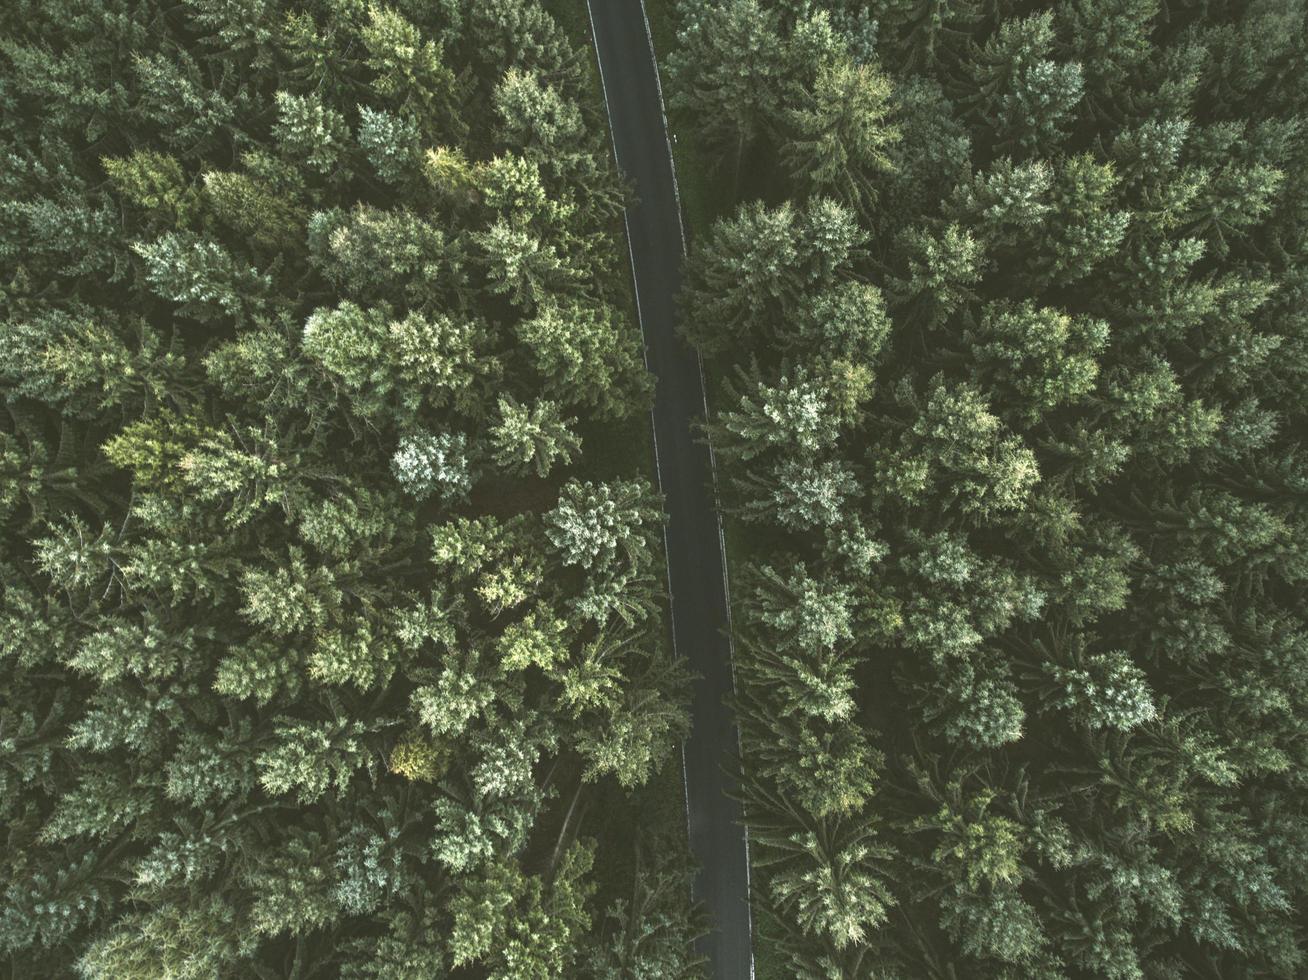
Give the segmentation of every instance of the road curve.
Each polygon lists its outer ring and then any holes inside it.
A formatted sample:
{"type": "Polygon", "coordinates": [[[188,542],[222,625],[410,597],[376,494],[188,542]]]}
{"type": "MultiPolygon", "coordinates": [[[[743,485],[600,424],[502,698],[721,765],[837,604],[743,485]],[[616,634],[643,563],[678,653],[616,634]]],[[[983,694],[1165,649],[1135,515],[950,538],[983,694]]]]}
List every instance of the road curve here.
{"type": "Polygon", "coordinates": [[[690,845],[700,867],[693,890],[710,915],[711,932],[700,941],[701,952],[709,958],[713,980],[747,980],[753,976],[747,838],[728,767],[738,748],[738,732],[724,700],[732,690],[729,610],[721,530],[714,504],[714,473],[711,450],[692,435],[691,424],[707,410],[699,355],[675,335],[675,300],[680,287],[685,245],[656,62],[641,0],[587,0],[618,167],[634,185],[638,201],[626,210],[626,225],[639,315],[649,367],[657,381],[653,421],[658,478],[669,520],[665,531],[674,647],[697,675],[692,706],[693,728],[683,750],[690,845]]]}

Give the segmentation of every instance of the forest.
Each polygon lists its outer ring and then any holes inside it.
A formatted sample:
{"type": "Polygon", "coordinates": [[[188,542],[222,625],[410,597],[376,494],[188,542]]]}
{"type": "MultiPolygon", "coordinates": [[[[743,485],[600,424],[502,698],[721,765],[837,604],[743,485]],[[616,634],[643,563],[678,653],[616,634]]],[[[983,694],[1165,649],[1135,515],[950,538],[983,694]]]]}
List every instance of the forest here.
{"type": "Polygon", "coordinates": [[[0,5],[0,725],[0,975],[14,980],[272,978],[676,980],[697,975],[677,748],[687,728],[687,671],[667,650],[660,500],[653,488],[648,413],[653,385],[643,363],[620,220],[627,192],[614,167],[585,32],[533,0],[10,0],[0,5]]]}
{"type": "MultiPolygon", "coordinates": [[[[687,980],[703,976],[678,750],[690,729],[691,672],[669,649],[663,502],[656,491],[649,414],[657,381],[646,371],[622,221],[634,193],[615,168],[583,3],[564,0],[6,0],[0,17],[0,980],[443,980],[687,980]]],[[[689,236],[680,330],[704,357],[710,405],[698,435],[713,448],[730,567],[736,712],[759,980],[1288,980],[1308,974],[1308,39],[1308,0],[649,0],[689,236]]]]}
{"type": "Polygon", "coordinates": [[[1308,32],[1303,0],[677,0],[656,5],[673,19],[661,59],[692,241],[682,329],[706,356],[714,409],[704,428],[718,459],[731,565],[744,797],[751,843],[760,977],[1167,980],[1304,976],[1308,895],[1308,461],[1308,32]]]}

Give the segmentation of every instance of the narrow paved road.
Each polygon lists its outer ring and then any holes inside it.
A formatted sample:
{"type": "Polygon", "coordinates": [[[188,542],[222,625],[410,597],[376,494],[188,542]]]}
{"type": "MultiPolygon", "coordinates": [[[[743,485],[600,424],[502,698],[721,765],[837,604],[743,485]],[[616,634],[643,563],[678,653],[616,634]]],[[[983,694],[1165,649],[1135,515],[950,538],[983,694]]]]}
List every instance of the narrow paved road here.
{"type": "Polygon", "coordinates": [[[713,930],[700,942],[716,980],[746,980],[753,976],[747,843],[738,803],[729,796],[735,788],[724,769],[737,748],[736,726],[723,700],[732,690],[727,598],[720,530],[713,502],[713,470],[709,449],[693,437],[690,424],[706,411],[699,356],[674,334],[675,300],[680,286],[684,244],[656,64],[641,0],[588,0],[618,167],[635,185],[638,202],[627,209],[626,219],[638,306],[649,366],[658,381],[653,417],[659,478],[669,517],[666,533],[674,644],[699,677],[694,690],[692,732],[684,751],[690,844],[701,867],[694,895],[705,903],[713,930]]]}

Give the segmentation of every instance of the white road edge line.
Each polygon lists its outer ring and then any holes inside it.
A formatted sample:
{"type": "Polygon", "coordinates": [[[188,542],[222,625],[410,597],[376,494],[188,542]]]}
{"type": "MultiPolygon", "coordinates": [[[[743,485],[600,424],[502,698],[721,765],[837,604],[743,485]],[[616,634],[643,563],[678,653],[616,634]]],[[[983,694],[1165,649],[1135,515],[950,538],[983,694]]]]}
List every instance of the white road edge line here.
{"type": "MultiPolygon", "coordinates": [[[[688,255],[680,192],[661,81],[661,74],[644,0],[639,1],[655,76],[664,134],[677,209],[677,216],[683,259],[688,255]]],[[[705,442],[708,449],[726,606],[728,651],[733,693],[735,689],[735,649],[724,529],[718,505],[718,483],[715,452],[709,434],[704,432],[705,442]]],[[[601,53],[596,42],[592,0],[586,0],[596,62],[601,78],[601,89],[610,131],[610,148],[616,167],[622,172],[618,159],[601,53]]],[[[742,820],[746,863],[746,911],[750,943],[750,978],[755,978],[752,909],[752,871],[748,824],[742,820]]],[[[668,582],[670,626],[674,656],[678,655],[676,644],[675,614],[673,610],[669,548],[666,523],[663,529],[665,549],[665,574],[668,582]]],[[[643,338],[645,334],[629,226],[625,206],[623,216],[627,239],[634,295],[643,338]]],[[[700,380],[705,422],[710,420],[703,357],[695,350],[700,380]]],[[[650,421],[655,453],[656,477],[661,493],[663,486],[654,413],[651,407],[650,421]]],[[[683,767],[683,792],[688,830],[690,821],[689,794],[685,763],[685,742],[681,748],[683,767]]],[[[737,749],[743,771],[743,753],[740,741],[740,728],[736,723],[737,749]]],[[[647,371],[649,367],[647,345],[642,344],[642,353],[647,371]]]]}

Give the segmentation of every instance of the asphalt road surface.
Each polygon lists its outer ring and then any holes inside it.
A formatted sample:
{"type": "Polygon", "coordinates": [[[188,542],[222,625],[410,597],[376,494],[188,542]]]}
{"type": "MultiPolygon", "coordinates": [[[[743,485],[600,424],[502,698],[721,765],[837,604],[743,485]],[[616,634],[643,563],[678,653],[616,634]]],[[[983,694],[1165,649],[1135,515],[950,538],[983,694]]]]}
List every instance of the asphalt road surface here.
{"type": "Polygon", "coordinates": [[[735,723],[723,700],[732,690],[728,603],[720,529],[713,500],[713,467],[709,449],[692,435],[691,424],[706,412],[700,358],[674,333],[676,297],[680,287],[684,242],[657,71],[641,0],[588,0],[618,168],[634,183],[638,200],[625,215],[647,363],[658,380],[653,418],[660,486],[668,515],[666,537],[674,646],[698,676],[694,691],[692,732],[683,749],[690,843],[701,868],[693,892],[709,912],[712,931],[700,942],[715,980],[747,980],[753,976],[747,841],[733,782],[725,770],[739,744],[735,723]]]}

